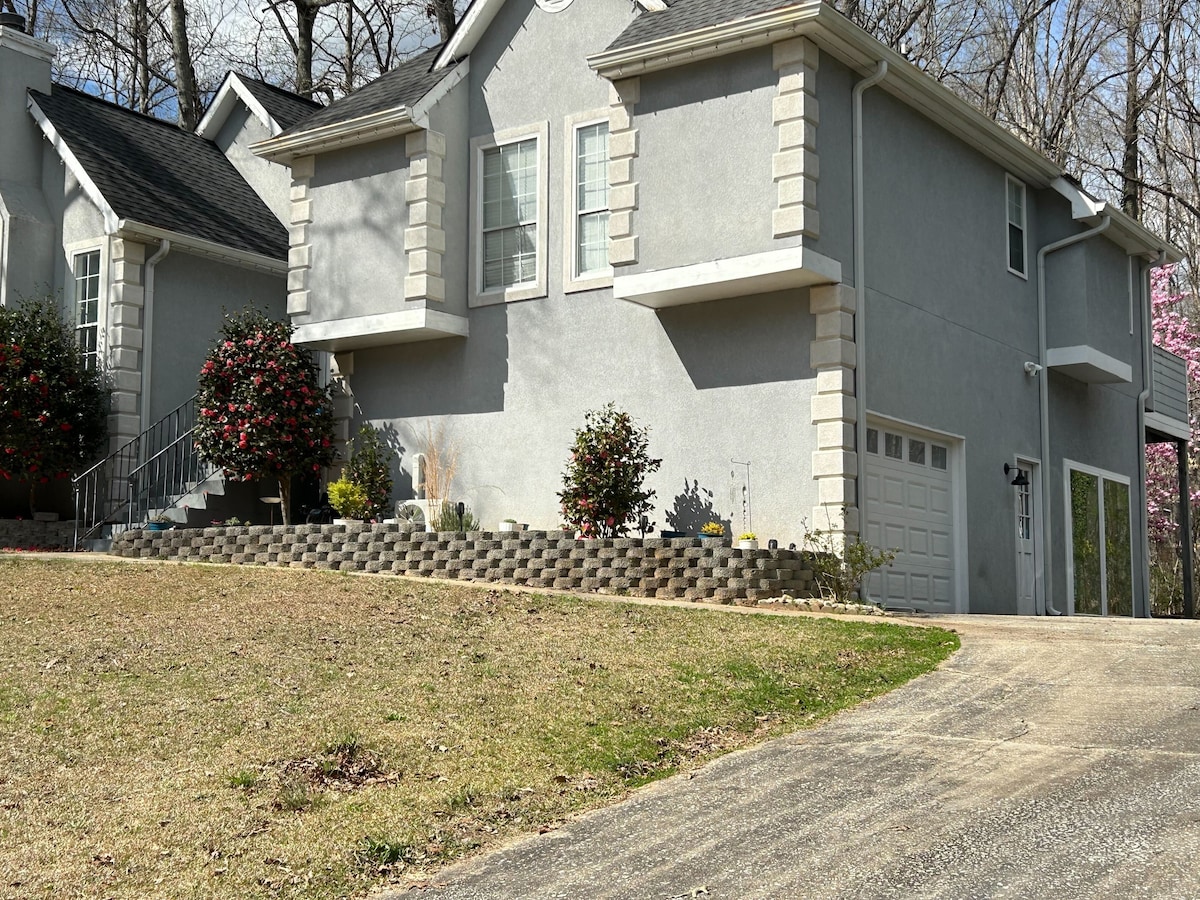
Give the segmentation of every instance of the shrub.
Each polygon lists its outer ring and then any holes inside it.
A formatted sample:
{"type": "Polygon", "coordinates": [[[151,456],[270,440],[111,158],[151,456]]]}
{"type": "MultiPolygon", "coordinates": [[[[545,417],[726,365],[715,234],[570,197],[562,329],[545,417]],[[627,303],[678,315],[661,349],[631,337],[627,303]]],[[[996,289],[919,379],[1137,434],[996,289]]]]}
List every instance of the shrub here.
{"type": "Polygon", "coordinates": [[[381,441],[377,429],[365,423],[360,428],[348,462],[343,471],[343,476],[363,488],[367,499],[368,510],[365,516],[381,520],[390,507],[393,482],[391,467],[394,455],[381,441]]]}
{"type": "Polygon", "coordinates": [[[654,492],[643,487],[646,475],[659,470],[662,460],[649,457],[647,430],[636,425],[630,416],[610,403],[601,409],[586,412],[584,427],[576,431],[574,444],[563,478],[563,490],[558,493],[565,522],[588,537],[612,537],[627,533],[629,525],[650,511],[654,492]]]}
{"type": "Polygon", "coordinates": [[[327,388],[320,386],[318,372],[309,353],[291,342],[292,327],[288,322],[271,320],[261,311],[250,309],[227,315],[199,375],[195,445],[202,458],[222,468],[228,476],[243,480],[272,477],[278,480],[284,525],[290,524],[290,487],[292,475],[319,472],[334,460],[332,402],[327,388]]]}
{"type": "Polygon", "coordinates": [[[806,524],[802,547],[810,558],[818,590],[823,598],[842,603],[858,603],[861,584],[866,575],[886,565],[890,565],[897,555],[896,551],[878,549],[856,537],[847,536],[842,539],[832,531],[809,529],[806,524]]]}
{"type": "Polygon", "coordinates": [[[30,513],[35,511],[37,486],[63,477],[93,461],[100,453],[107,437],[108,391],[102,371],[87,368],[71,326],[64,321],[60,308],[54,298],[40,298],[0,310],[0,477],[29,482],[30,513]]]}
{"type": "Polygon", "coordinates": [[[344,518],[361,519],[366,517],[370,508],[370,504],[367,493],[363,487],[344,476],[329,484],[328,493],[330,505],[344,518]]]}
{"type": "Polygon", "coordinates": [[[456,504],[442,503],[436,515],[430,524],[436,531],[465,532],[480,530],[479,522],[468,507],[464,505],[464,511],[460,522],[456,504]]]}

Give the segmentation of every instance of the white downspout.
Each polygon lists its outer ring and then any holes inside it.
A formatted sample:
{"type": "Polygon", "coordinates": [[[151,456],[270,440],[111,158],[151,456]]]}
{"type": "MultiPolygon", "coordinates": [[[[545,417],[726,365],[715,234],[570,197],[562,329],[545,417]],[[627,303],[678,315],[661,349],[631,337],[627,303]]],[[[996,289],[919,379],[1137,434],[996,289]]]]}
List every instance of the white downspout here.
{"type": "Polygon", "coordinates": [[[1146,404],[1151,392],[1152,378],[1152,348],[1150,270],[1164,264],[1167,255],[1165,250],[1160,250],[1157,259],[1141,271],[1139,285],[1141,293],[1142,357],[1143,390],[1139,394],[1137,404],[1139,446],[1140,510],[1139,517],[1142,535],[1143,564],[1140,568],[1146,618],[1151,617],[1149,559],[1148,511],[1146,502],[1147,480],[1145,425],[1146,404]]]}
{"type": "Polygon", "coordinates": [[[144,300],[142,330],[141,402],[140,417],[142,432],[150,426],[151,375],[152,365],[154,294],[156,265],[171,251],[171,242],[167,239],[163,239],[158,250],[144,264],[143,282],[144,288],[144,300]]]}
{"type": "Polygon", "coordinates": [[[1089,230],[1046,245],[1038,251],[1037,261],[1038,344],[1040,424],[1040,450],[1043,463],[1046,469],[1041,479],[1043,583],[1039,614],[1065,615],[1052,605],[1051,598],[1053,584],[1052,575],[1051,480],[1049,476],[1051,470],[1048,384],[1049,372],[1046,364],[1047,348],[1045,261],[1049,254],[1104,233],[1111,224],[1111,217],[1105,216],[1101,224],[1089,230]]]}
{"type": "Polygon", "coordinates": [[[854,206],[853,251],[853,271],[855,295],[855,340],[856,458],[857,464],[855,501],[859,514],[859,536],[866,535],[866,442],[867,420],[866,381],[866,315],[864,185],[862,99],[866,90],[883,80],[888,70],[888,62],[880,59],[873,74],[857,82],[852,93],[853,164],[852,189],[854,206]]]}

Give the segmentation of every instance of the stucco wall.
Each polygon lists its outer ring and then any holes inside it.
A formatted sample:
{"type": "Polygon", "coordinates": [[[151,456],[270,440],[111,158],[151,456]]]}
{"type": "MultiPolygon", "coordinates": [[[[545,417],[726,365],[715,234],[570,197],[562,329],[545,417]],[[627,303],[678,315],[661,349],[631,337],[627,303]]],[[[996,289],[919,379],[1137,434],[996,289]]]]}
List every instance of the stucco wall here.
{"type": "Polygon", "coordinates": [[[221,128],[214,141],[242,177],[262,199],[280,221],[286,224],[290,222],[290,170],[286,167],[254,155],[248,148],[253,143],[267,139],[272,136],[268,128],[244,106],[239,103],[221,128]]]}
{"type": "Polygon", "coordinates": [[[777,93],[778,79],[769,47],[641,77],[641,98],[635,110],[641,153],[634,163],[635,179],[639,184],[641,209],[634,215],[634,232],[640,240],[640,264],[626,269],[630,274],[756,253],[800,242],[798,238],[774,242],[770,212],[776,204],[777,189],[772,175],[772,156],[778,146],[771,104],[777,93]]]}
{"type": "Polygon", "coordinates": [[[195,392],[198,374],[210,344],[216,339],[224,310],[234,311],[250,305],[263,309],[274,319],[285,316],[285,278],[281,275],[272,275],[221,263],[174,249],[156,266],[152,334],[148,338],[152,349],[151,374],[150,422],[155,421],[182,403],[195,392]]]}
{"type": "Polygon", "coordinates": [[[309,193],[313,203],[311,293],[310,315],[295,317],[298,323],[391,312],[401,309],[406,266],[403,237],[408,218],[404,199],[408,165],[403,138],[394,138],[317,156],[309,193]]]}

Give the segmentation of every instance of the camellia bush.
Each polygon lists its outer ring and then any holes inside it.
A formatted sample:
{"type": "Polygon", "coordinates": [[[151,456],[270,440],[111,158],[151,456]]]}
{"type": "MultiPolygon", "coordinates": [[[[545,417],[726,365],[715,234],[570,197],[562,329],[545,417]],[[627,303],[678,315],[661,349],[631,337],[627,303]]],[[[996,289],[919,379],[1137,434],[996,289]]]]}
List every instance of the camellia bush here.
{"type": "Polygon", "coordinates": [[[563,478],[563,489],[559,494],[564,521],[586,537],[612,537],[626,534],[629,527],[651,510],[654,491],[644,489],[645,476],[659,470],[662,460],[649,457],[647,430],[638,426],[630,416],[610,403],[601,409],[586,412],[584,427],[576,431],[574,444],[563,478]]]}
{"type": "Polygon", "coordinates": [[[27,482],[30,487],[30,513],[36,511],[36,487],[67,476],[98,459],[107,439],[108,388],[102,371],[87,369],[72,328],[63,318],[60,307],[52,297],[23,302],[15,307],[0,307],[0,478],[27,482]]]}
{"type": "Polygon", "coordinates": [[[270,478],[278,480],[284,524],[290,524],[291,477],[304,473],[318,473],[334,460],[332,402],[328,389],[320,386],[318,372],[309,352],[291,343],[292,327],[288,322],[272,320],[259,310],[249,309],[224,316],[219,338],[212,347],[199,375],[195,444],[200,457],[223,469],[226,476],[247,481],[270,478]]]}

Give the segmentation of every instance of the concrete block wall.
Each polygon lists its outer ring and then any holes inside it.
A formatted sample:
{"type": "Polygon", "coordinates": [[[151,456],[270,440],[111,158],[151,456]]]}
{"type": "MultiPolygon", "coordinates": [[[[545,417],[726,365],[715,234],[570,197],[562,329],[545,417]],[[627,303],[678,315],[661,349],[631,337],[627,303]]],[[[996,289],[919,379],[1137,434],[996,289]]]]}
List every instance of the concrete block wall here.
{"type": "Polygon", "coordinates": [[[812,569],[801,552],[784,550],[734,550],[729,540],[626,538],[579,541],[566,532],[401,532],[397,526],[354,524],[350,525],[252,526],[124,532],[113,541],[112,553],[125,557],[322,569],[433,577],[577,591],[684,600],[751,601],[784,595],[812,596],[814,585],[812,569]]]}
{"type": "Polygon", "coordinates": [[[57,521],[49,522],[30,519],[0,519],[0,548],[19,549],[68,550],[73,544],[75,521],[57,521]]]}

